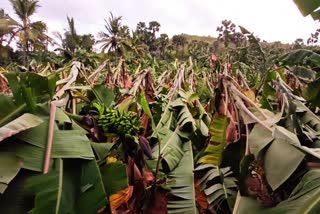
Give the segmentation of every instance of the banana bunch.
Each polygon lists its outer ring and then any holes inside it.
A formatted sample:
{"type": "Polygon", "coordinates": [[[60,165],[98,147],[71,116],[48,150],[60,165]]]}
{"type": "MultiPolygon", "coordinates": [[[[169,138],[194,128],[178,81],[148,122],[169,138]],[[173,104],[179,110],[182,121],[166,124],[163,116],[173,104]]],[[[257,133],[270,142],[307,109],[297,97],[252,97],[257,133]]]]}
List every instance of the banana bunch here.
{"type": "Polygon", "coordinates": [[[103,131],[104,132],[115,133],[119,135],[129,134],[130,135],[136,135],[143,128],[141,125],[134,112],[125,112],[121,113],[118,111],[113,109],[107,108],[103,105],[98,103],[94,103],[93,106],[97,111],[98,115],[97,119],[98,125],[103,131]]]}

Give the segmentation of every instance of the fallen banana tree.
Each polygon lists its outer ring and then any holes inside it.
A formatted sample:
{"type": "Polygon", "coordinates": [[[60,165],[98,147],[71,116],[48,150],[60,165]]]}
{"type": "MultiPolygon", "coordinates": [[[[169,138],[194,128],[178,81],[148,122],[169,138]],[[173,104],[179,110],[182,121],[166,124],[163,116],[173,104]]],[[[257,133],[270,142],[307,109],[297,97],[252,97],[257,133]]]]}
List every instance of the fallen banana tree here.
{"type": "Polygon", "coordinates": [[[270,86],[276,91],[271,95],[264,92],[257,97],[249,87],[245,75],[232,73],[230,64],[225,64],[211,73],[194,72],[192,62],[174,64],[173,69],[165,71],[154,82],[154,72],[150,69],[137,70],[132,82],[125,61],[121,60],[114,69],[107,60],[88,77],[82,64],[75,62],[61,70],[47,76],[30,73],[5,73],[12,96],[0,95],[0,105],[9,107],[0,112],[0,169],[3,176],[0,181],[0,206],[4,213],[42,213],[48,210],[58,213],[245,213],[249,210],[253,213],[267,212],[298,213],[304,212],[311,213],[318,208],[319,170],[315,169],[319,164],[319,138],[320,120],[304,99],[296,95],[277,70],[265,78],[263,90],[270,86]],[[269,110],[262,108],[258,100],[271,106],[269,110]],[[18,201],[24,202],[13,207],[8,205],[18,201]],[[58,74],[67,78],[59,81],[58,74]]]}

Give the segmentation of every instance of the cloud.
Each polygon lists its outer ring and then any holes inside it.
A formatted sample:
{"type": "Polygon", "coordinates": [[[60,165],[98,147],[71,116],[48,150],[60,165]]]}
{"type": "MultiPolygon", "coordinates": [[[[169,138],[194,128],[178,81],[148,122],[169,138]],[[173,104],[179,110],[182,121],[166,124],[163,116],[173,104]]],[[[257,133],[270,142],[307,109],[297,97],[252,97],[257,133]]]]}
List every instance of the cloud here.
{"type": "MultiPolygon", "coordinates": [[[[46,22],[50,31],[58,31],[63,32],[63,28],[67,28],[67,15],[75,19],[76,28],[79,33],[91,33],[95,35],[104,29],[104,21],[108,16],[111,10],[115,16],[123,16],[123,24],[128,25],[131,29],[135,29],[136,25],[139,21],[143,21],[147,22],[155,20],[161,24],[161,32],[167,33],[171,36],[175,34],[184,33],[200,35],[217,35],[216,28],[223,19],[230,19],[235,23],[243,26],[252,31],[261,38],[270,41],[275,41],[292,42],[297,38],[302,38],[306,39],[316,28],[315,23],[310,17],[304,18],[299,12],[292,0],[270,0],[266,1],[248,0],[165,0],[158,1],[146,0],[81,0],[76,1],[72,0],[40,0],[41,6],[34,18],[36,20],[42,20],[46,22]]],[[[14,13],[8,0],[1,0],[5,2],[2,7],[10,14],[14,13]]]]}

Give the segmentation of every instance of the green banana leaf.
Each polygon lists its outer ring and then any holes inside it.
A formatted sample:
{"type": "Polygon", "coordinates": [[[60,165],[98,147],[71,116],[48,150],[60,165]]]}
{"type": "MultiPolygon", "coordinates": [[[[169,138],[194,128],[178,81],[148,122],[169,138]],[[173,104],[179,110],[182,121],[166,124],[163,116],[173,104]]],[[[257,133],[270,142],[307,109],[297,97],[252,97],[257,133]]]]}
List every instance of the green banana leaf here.
{"type": "Polygon", "coordinates": [[[318,76],[318,78],[314,80],[314,81],[310,83],[304,88],[303,93],[304,98],[310,102],[314,105],[318,107],[320,107],[320,86],[319,88],[320,83],[320,79],[318,76]]]}
{"type": "Polygon", "coordinates": [[[104,184],[104,188],[108,197],[113,194],[117,193],[119,191],[128,187],[128,181],[126,167],[123,163],[122,163],[118,161],[116,162],[107,164],[100,167],[101,174],[103,183],[104,184]]]}
{"type": "Polygon", "coordinates": [[[153,117],[153,116],[150,109],[149,104],[143,92],[141,92],[138,97],[138,101],[141,106],[143,110],[148,116],[151,120],[152,129],[156,128],[155,127],[155,123],[153,117]]]}
{"type": "Polygon", "coordinates": [[[204,175],[199,179],[198,184],[200,186],[200,190],[204,192],[207,196],[207,200],[209,204],[213,205],[217,205],[221,203],[222,201],[227,199],[232,196],[235,196],[236,194],[235,188],[237,187],[236,180],[237,179],[230,175],[232,175],[232,173],[230,169],[230,167],[220,168],[216,166],[209,164],[200,164],[195,170],[195,172],[204,171],[205,171],[204,175]],[[214,182],[213,184],[213,179],[217,180],[217,179],[221,181],[222,182],[214,182]]]}
{"type": "Polygon", "coordinates": [[[208,164],[212,164],[217,166],[221,166],[220,165],[222,161],[223,152],[226,145],[226,132],[230,119],[223,115],[221,115],[216,118],[213,118],[211,124],[209,128],[209,132],[211,136],[210,141],[210,143],[204,151],[203,155],[198,161],[198,163],[208,164]]]}
{"type": "Polygon", "coordinates": [[[299,0],[293,0],[296,5],[300,11],[303,16],[311,15],[312,16],[314,20],[319,20],[319,11],[320,1],[318,0],[309,1],[299,0]]]}
{"type": "Polygon", "coordinates": [[[40,175],[32,177],[27,181],[26,187],[35,194],[35,201],[34,208],[29,212],[34,214],[41,213],[95,213],[105,205],[106,201],[106,197],[97,165],[95,160],[84,162],[82,164],[78,162],[75,168],[75,163],[69,163],[61,159],[55,159],[54,166],[50,173],[46,175],[40,175]]]}
{"type": "Polygon", "coordinates": [[[29,104],[33,103],[33,105],[36,103],[40,103],[48,101],[53,95],[55,90],[56,82],[58,78],[56,74],[52,74],[46,77],[39,75],[35,73],[25,72],[26,73],[19,72],[21,73],[6,73],[5,75],[8,80],[9,85],[14,97],[16,105],[20,104],[27,103],[28,107],[32,107],[29,104]]]}
{"type": "Polygon", "coordinates": [[[280,138],[275,137],[275,139],[272,143],[267,150],[265,154],[264,161],[265,165],[264,166],[266,178],[269,184],[273,190],[275,190],[288,179],[301,163],[305,156],[305,154],[284,140],[280,138]]]}
{"type": "Polygon", "coordinates": [[[114,90],[106,88],[104,85],[96,85],[91,89],[93,90],[88,93],[88,98],[91,100],[97,99],[98,100],[105,105],[105,106],[110,107],[113,102],[115,97],[114,90]]]}
{"type": "Polygon", "coordinates": [[[90,142],[92,148],[96,156],[96,159],[100,161],[101,161],[106,158],[107,155],[110,150],[114,144],[112,143],[100,143],[90,142]]]}
{"type": "Polygon", "coordinates": [[[289,70],[295,75],[302,78],[307,79],[314,80],[316,77],[316,71],[313,70],[302,66],[292,66],[294,67],[289,67],[289,70]]]}
{"type": "Polygon", "coordinates": [[[306,154],[295,147],[300,146],[300,142],[296,135],[282,127],[276,126],[274,129],[273,134],[265,128],[259,124],[256,124],[250,134],[248,139],[250,150],[255,156],[257,159],[262,153],[262,151],[265,151],[263,158],[264,160],[264,168],[267,180],[272,189],[275,190],[288,179],[297,168],[304,158],[306,154]]]}
{"type": "Polygon", "coordinates": [[[320,54],[317,53],[311,50],[303,49],[298,49],[300,50],[295,50],[284,54],[277,59],[277,60],[280,65],[293,66],[304,66],[309,67],[307,66],[316,67],[320,65],[320,54]]]}
{"type": "Polygon", "coordinates": [[[160,153],[162,159],[162,169],[167,172],[171,171],[177,166],[181,159],[183,155],[182,145],[183,139],[188,139],[190,135],[195,131],[196,127],[196,123],[194,119],[187,106],[181,98],[179,98],[168,104],[171,106],[167,112],[163,113],[161,121],[162,121],[157,131],[156,130],[158,140],[160,144],[159,146],[157,145],[154,146],[152,151],[154,157],[158,157],[160,153]],[[171,117],[176,110],[177,114],[176,121],[176,126],[173,132],[170,128],[173,120],[171,117]]]}
{"type": "Polygon", "coordinates": [[[182,148],[184,153],[182,158],[178,166],[172,171],[168,175],[168,181],[174,183],[169,193],[175,198],[169,198],[167,205],[168,213],[174,213],[193,214],[197,213],[197,209],[195,199],[194,177],[193,170],[194,169],[193,162],[193,158],[191,141],[187,141],[189,142],[184,143],[182,148]]]}
{"type": "Polygon", "coordinates": [[[11,182],[21,169],[22,163],[21,159],[19,158],[13,153],[2,151],[0,151],[0,193],[3,194],[6,189],[7,188],[9,183],[11,182]]]}
{"type": "Polygon", "coordinates": [[[180,137],[178,134],[178,128],[175,129],[175,131],[171,131],[168,127],[162,127],[158,132],[158,137],[160,145],[160,152],[159,150],[159,146],[155,145],[152,151],[153,156],[158,157],[160,153],[163,158],[161,162],[162,164],[162,168],[166,171],[172,171],[179,163],[184,154],[182,148],[182,142],[180,137]]]}
{"type": "Polygon", "coordinates": [[[14,119],[20,116],[26,109],[26,105],[25,103],[17,105],[14,103],[12,98],[10,97],[5,96],[4,94],[0,94],[0,106],[5,106],[5,108],[1,108],[0,115],[0,127],[4,126],[5,125],[14,119]]]}
{"type": "MultiPolygon", "coordinates": [[[[43,166],[42,166],[44,158],[45,150],[47,143],[47,137],[49,118],[45,116],[41,117],[44,122],[39,125],[19,133],[16,136],[21,142],[10,145],[10,151],[15,152],[17,156],[23,159],[23,168],[36,171],[42,171],[43,166]]],[[[77,158],[91,160],[95,158],[93,151],[91,147],[90,142],[87,138],[85,134],[82,130],[59,130],[55,125],[54,133],[51,158],[77,158]]]]}
{"type": "Polygon", "coordinates": [[[43,122],[42,119],[32,114],[26,113],[5,125],[0,128],[0,142],[6,138],[7,138],[27,129],[32,128],[37,126],[43,122]]]}
{"type": "Polygon", "coordinates": [[[266,129],[266,128],[259,124],[255,124],[254,128],[253,128],[248,137],[248,143],[250,148],[250,152],[257,158],[262,150],[274,140],[274,138],[271,134],[270,131],[266,129]]]}

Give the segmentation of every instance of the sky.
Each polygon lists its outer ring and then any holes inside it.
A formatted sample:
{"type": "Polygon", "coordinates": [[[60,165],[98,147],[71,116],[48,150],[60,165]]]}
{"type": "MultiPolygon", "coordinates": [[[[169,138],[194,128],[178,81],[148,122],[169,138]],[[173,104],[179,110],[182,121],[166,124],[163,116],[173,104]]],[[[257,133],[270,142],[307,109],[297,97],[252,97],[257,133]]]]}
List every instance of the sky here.
{"type": "MultiPolygon", "coordinates": [[[[294,42],[296,38],[303,38],[305,42],[312,32],[314,32],[318,25],[311,17],[303,17],[292,0],[156,0],[60,0],[39,0],[40,7],[32,18],[33,21],[42,20],[47,24],[50,32],[55,31],[63,32],[67,27],[67,16],[74,18],[76,27],[78,33],[91,33],[96,36],[98,32],[104,31],[104,20],[109,17],[109,12],[111,12],[116,16],[122,16],[122,23],[129,26],[131,29],[135,29],[137,23],[143,21],[147,23],[150,21],[158,21],[161,25],[160,33],[166,33],[170,36],[177,34],[183,33],[195,35],[217,36],[216,29],[224,19],[230,20],[237,25],[241,25],[262,39],[270,42],[279,41],[286,43],[290,43],[294,42]]],[[[4,8],[6,12],[15,17],[11,6],[9,0],[0,0],[0,8],[4,8]]]]}

